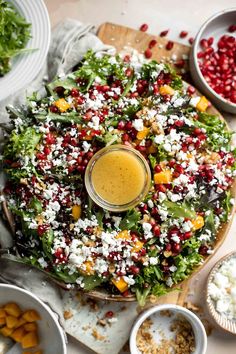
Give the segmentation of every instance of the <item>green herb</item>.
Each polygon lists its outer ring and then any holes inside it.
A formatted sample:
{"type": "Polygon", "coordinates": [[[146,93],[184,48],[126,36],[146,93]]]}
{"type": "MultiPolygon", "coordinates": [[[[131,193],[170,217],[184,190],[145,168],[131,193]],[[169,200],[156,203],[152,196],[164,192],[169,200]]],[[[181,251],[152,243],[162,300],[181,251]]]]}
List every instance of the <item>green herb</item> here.
{"type": "Polygon", "coordinates": [[[190,208],[190,205],[189,205],[185,202],[181,204],[179,204],[172,202],[168,200],[164,200],[163,204],[167,209],[170,215],[177,218],[181,217],[193,219],[197,216],[196,215],[195,211],[190,208]]]}
{"type": "Polygon", "coordinates": [[[137,227],[137,223],[139,222],[141,217],[141,213],[135,209],[131,209],[133,210],[128,211],[126,215],[121,221],[119,226],[121,230],[126,230],[126,229],[130,230],[138,228],[137,227]]]}
{"type": "Polygon", "coordinates": [[[16,10],[10,3],[3,0],[0,0],[0,76],[2,76],[9,72],[11,68],[11,60],[14,56],[33,50],[31,49],[24,49],[31,36],[30,31],[31,24],[27,23],[26,21],[16,10]]]}

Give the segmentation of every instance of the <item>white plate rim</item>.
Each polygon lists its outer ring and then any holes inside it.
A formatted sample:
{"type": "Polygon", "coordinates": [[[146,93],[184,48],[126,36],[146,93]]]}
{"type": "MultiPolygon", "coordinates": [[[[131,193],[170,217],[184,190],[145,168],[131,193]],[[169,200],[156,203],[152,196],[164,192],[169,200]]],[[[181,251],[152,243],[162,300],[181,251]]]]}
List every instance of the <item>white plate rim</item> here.
{"type": "Polygon", "coordinates": [[[40,48],[36,51],[27,53],[20,55],[16,58],[12,68],[9,73],[0,78],[0,101],[4,99],[27,86],[33,79],[35,79],[44,64],[49,48],[51,37],[51,27],[48,12],[45,4],[43,0],[9,0],[26,19],[26,21],[32,24],[31,29],[32,37],[25,48],[40,48]]]}

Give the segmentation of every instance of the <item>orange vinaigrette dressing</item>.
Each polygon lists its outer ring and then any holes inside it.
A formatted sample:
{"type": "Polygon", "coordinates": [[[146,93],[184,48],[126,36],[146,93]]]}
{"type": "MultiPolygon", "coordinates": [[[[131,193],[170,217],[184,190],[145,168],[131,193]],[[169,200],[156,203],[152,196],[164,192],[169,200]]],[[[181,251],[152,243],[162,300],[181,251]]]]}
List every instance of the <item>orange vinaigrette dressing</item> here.
{"type": "Polygon", "coordinates": [[[91,177],[91,181],[94,189],[100,198],[111,204],[118,205],[122,205],[129,203],[137,198],[143,190],[146,180],[146,174],[141,161],[139,161],[137,157],[127,151],[122,151],[117,150],[108,152],[100,157],[93,166],[91,177]]]}

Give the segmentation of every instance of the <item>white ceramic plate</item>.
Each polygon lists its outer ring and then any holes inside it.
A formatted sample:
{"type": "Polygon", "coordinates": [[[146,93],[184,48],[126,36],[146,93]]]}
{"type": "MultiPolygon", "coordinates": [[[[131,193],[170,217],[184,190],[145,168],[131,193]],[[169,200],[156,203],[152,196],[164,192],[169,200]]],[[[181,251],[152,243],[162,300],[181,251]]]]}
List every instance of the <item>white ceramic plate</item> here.
{"type": "MultiPolygon", "coordinates": [[[[19,305],[22,310],[31,309],[35,309],[40,315],[42,320],[38,321],[39,333],[39,348],[41,348],[45,354],[67,354],[65,338],[63,331],[60,325],[56,316],[49,307],[45,304],[33,294],[30,292],[13,285],[7,284],[0,284],[0,306],[5,304],[8,302],[15,302],[19,305]]],[[[0,342],[1,344],[1,337],[0,342]]]]}
{"type": "Polygon", "coordinates": [[[31,82],[36,77],[43,65],[45,61],[50,42],[51,29],[50,28],[50,22],[47,10],[43,0],[10,0],[20,14],[25,18],[28,23],[31,23],[31,33],[32,37],[25,48],[37,48],[37,51],[22,54],[14,58],[10,72],[0,78],[0,100],[1,100],[21,89],[31,82]]]}

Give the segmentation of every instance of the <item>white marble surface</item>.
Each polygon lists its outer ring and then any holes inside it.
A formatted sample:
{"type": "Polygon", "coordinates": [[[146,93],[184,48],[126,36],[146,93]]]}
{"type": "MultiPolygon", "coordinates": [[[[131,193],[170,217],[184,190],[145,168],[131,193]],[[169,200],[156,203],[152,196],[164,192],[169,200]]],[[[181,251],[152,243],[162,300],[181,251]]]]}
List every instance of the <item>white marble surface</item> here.
{"type": "MultiPolygon", "coordinates": [[[[67,17],[75,18],[83,22],[88,22],[97,25],[107,21],[125,25],[137,29],[143,23],[149,23],[149,33],[157,34],[162,30],[170,28],[169,38],[178,40],[178,35],[181,30],[187,30],[193,37],[204,21],[209,17],[222,9],[236,7],[235,0],[177,0],[73,0],[45,0],[50,16],[52,26],[64,18],[67,17]]],[[[204,304],[204,293],[206,277],[213,264],[220,258],[231,251],[236,249],[236,219],[235,217],[232,226],[226,240],[223,245],[204,269],[192,280],[191,287],[196,302],[202,305],[204,304]]],[[[230,335],[216,328],[208,338],[208,345],[207,354],[236,354],[236,336],[230,335]]],[[[68,354],[85,354],[94,353],[89,350],[70,337],[68,347],[68,354]]],[[[236,124],[231,116],[231,122],[235,128],[236,124]]]]}

